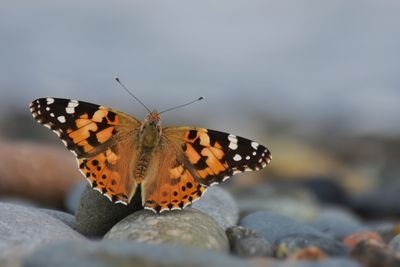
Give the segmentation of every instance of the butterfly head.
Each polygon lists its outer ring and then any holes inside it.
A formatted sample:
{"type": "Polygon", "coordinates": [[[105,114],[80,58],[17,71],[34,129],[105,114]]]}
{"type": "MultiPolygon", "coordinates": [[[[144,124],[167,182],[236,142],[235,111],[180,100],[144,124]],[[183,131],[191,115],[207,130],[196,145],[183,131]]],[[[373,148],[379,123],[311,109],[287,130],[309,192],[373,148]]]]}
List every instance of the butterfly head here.
{"type": "Polygon", "coordinates": [[[156,146],[161,136],[161,129],[160,117],[158,112],[154,110],[154,111],[150,112],[145,118],[141,126],[140,131],[141,139],[143,143],[144,146],[148,147],[152,147],[156,146]]]}

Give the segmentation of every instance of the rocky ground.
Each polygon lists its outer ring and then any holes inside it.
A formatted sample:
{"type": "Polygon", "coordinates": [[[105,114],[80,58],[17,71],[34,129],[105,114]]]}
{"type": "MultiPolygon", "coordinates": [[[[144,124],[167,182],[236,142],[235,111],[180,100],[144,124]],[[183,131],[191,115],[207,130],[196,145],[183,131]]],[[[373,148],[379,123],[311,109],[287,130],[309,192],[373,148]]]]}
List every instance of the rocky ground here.
{"type": "MultiPolygon", "coordinates": [[[[303,182],[261,182],[250,184],[227,183],[227,186],[214,186],[207,191],[203,198],[183,211],[166,212],[160,215],[142,209],[136,200],[127,206],[113,204],[97,192],[87,187],[86,182],[79,182],[69,187],[63,198],[63,203],[56,203],[49,209],[48,200],[38,203],[40,191],[34,192],[38,197],[31,197],[27,200],[3,195],[0,200],[0,266],[10,267],[85,266],[190,266],[309,267],[377,267],[400,266],[400,225],[397,219],[400,214],[397,194],[400,183],[393,183],[370,192],[354,195],[343,189],[342,184],[333,179],[314,179],[303,182]]],[[[40,175],[33,173],[31,179],[41,180],[40,175]]],[[[39,190],[39,186],[32,185],[31,190],[39,190]]],[[[0,175],[0,180],[11,179],[0,175]]],[[[49,181],[47,176],[41,181],[49,181]]],[[[67,179],[60,175],[58,179],[67,179]]],[[[48,184],[44,188],[52,187],[48,184]]]]}

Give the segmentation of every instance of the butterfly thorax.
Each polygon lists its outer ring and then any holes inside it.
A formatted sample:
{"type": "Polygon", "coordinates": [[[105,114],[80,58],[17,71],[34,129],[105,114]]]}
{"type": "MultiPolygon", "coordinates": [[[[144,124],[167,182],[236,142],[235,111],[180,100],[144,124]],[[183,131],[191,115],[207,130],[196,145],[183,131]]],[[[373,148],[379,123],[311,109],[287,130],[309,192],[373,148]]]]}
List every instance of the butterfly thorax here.
{"type": "Polygon", "coordinates": [[[139,154],[139,158],[136,165],[134,174],[135,180],[139,183],[143,180],[146,175],[147,168],[155,148],[157,147],[161,139],[161,131],[160,118],[157,112],[153,111],[145,118],[140,128],[139,135],[139,140],[138,144],[140,144],[138,148],[139,154]]]}

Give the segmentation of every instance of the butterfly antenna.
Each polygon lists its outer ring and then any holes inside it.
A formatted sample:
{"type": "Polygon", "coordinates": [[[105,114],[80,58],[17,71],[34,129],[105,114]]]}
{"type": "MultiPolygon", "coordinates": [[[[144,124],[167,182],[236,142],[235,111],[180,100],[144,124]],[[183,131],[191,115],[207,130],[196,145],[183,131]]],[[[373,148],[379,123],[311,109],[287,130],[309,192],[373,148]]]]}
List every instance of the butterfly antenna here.
{"type": "Polygon", "coordinates": [[[114,78],[126,92],[139,102],[150,114],[151,112],[151,110],[138,98],[130,91],[129,91],[125,86],[116,75],[114,78]]]}
{"type": "Polygon", "coordinates": [[[201,100],[204,99],[204,96],[202,96],[198,98],[185,104],[169,108],[158,113],[160,114],[173,110],[183,107],[184,107],[191,104],[201,100]]]}

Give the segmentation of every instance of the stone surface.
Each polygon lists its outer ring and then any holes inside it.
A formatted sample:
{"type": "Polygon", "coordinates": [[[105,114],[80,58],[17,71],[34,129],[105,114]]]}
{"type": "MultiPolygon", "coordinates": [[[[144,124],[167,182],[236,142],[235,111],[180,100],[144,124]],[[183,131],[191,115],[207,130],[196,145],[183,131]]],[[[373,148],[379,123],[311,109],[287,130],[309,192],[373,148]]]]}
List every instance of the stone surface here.
{"type": "Polygon", "coordinates": [[[249,229],[239,226],[233,226],[225,230],[231,247],[231,252],[239,256],[244,257],[269,256],[273,255],[272,254],[272,245],[268,241],[256,234],[254,230],[249,229]]]}
{"type": "Polygon", "coordinates": [[[322,237],[329,238],[329,236],[321,232],[316,229],[309,226],[293,220],[285,216],[270,212],[256,212],[248,215],[241,220],[240,223],[241,226],[255,230],[257,233],[267,240],[272,243],[279,239],[287,236],[293,234],[309,234],[322,237]]]}
{"type": "Polygon", "coordinates": [[[130,241],[107,240],[106,242],[72,242],[55,245],[42,249],[27,259],[24,263],[23,267],[72,267],[112,267],[116,266],[123,267],[186,267],[209,267],[213,266],[230,267],[249,267],[253,266],[240,259],[206,250],[181,247],[177,247],[169,245],[160,245],[137,243],[130,241]]]}
{"type": "Polygon", "coordinates": [[[294,254],[308,248],[316,248],[320,250],[325,254],[331,256],[347,256],[349,253],[349,249],[340,242],[333,239],[319,236],[315,236],[310,234],[300,234],[292,234],[276,240],[274,244],[275,256],[279,258],[285,258],[290,257],[294,254]]]}
{"type": "Polygon", "coordinates": [[[365,231],[367,232],[359,232],[352,234],[351,234],[343,239],[343,243],[348,246],[348,247],[353,248],[359,244],[360,243],[364,242],[368,242],[373,241],[377,243],[384,244],[384,242],[383,240],[378,233],[370,231],[365,231]]]}
{"type": "Polygon", "coordinates": [[[39,209],[40,211],[49,215],[61,221],[73,229],[75,228],[75,220],[74,216],[68,213],[63,212],[63,211],[48,209],[39,209]]]}
{"type": "Polygon", "coordinates": [[[306,222],[314,221],[319,214],[319,208],[313,195],[309,191],[299,187],[296,188],[286,183],[275,183],[273,184],[263,184],[256,186],[237,187],[231,189],[239,208],[242,217],[250,213],[258,211],[269,211],[281,214],[299,221],[306,222]]]}
{"type": "Polygon", "coordinates": [[[74,214],[76,213],[77,209],[78,209],[82,194],[86,187],[87,187],[88,183],[86,179],[83,180],[73,185],[72,187],[67,194],[65,198],[64,204],[65,208],[69,213],[74,214]]]}
{"type": "Polygon", "coordinates": [[[77,211],[75,215],[76,225],[75,223],[76,230],[86,236],[95,237],[101,237],[108,231],[118,222],[130,214],[142,208],[140,201],[140,193],[137,192],[129,205],[119,204],[115,204],[109,201],[105,196],[101,195],[98,191],[94,190],[87,185],[84,190],[81,197],[77,211]]]}
{"type": "Polygon", "coordinates": [[[328,208],[321,212],[320,217],[310,224],[310,225],[319,230],[329,235],[338,240],[341,240],[345,237],[353,233],[367,231],[368,229],[367,227],[362,225],[359,219],[349,212],[345,210],[337,208],[328,208]]]}
{"type": "Polygon", "coordinates": [[[63,222],[47,214],[39,209],[31,207],[26,207],[13,204],[0,202],[0,259],[13,259],[22,257],[28,255],[36,249],[46,244],[56,242],[62,240],[84,240],[83,236],[73,230],[63,222]]]}
{"type": "Polygon", "coordinates": [[[400,254],[400,235],[398,235],[394,237],[389,243],[389,247],[397,252],[399,252],[400,254]]]}
{"type": "Polygon", "coordinates": [[[62,208],[65,195],[75,183],[83,178],[78,169],[74,156],[64,148],[61,142],[55,147],[42,144],[36,144],[25,142],[1,142],[0,159],[0,196],[5,197],[16,197],[28,199],[47,207],[62,208]]]}
{"type": "Polygon", "coordinates": [[[129,240],[142,243],[165,244],[171,244],[175,245],[188,246],[225,252],[229,252],[229,245],[228,240],[224,231],[211,217],[201,212],[191,209],[184,209],[157,214],[148,210],[139,211],[127,217],[115,225],[103,238],[106,239],[129,240]]]}
{"type": "Polygon", "coordinates": [[[399,235],[400,226],[399,224],[393,221],[374,221],[372,222],[367,222],[367,227],[373,231],[377,232],[383,239],[385,243],[389,243],[398,233],[399,235]]]}
{"type": "Polygon", "coordinates": [[[217,186],[212,186],[214,187],[210,187],[202,197],[202,198],[192,204],[191,208],[198,210],[210,216],[224,229],[237,224],[239,217],[239,210],[236,203],[231,194],[222,188],[217,186]]]}
{"type": "Polygon", "coordinates": [[[358,243],[354,248],[351,254],[352,257],[360,262],[363,266],[370,267],[395,267],[400,266],[400,254],[389,248],[385,245],[375,240],[367,240],[358,243]]]}

